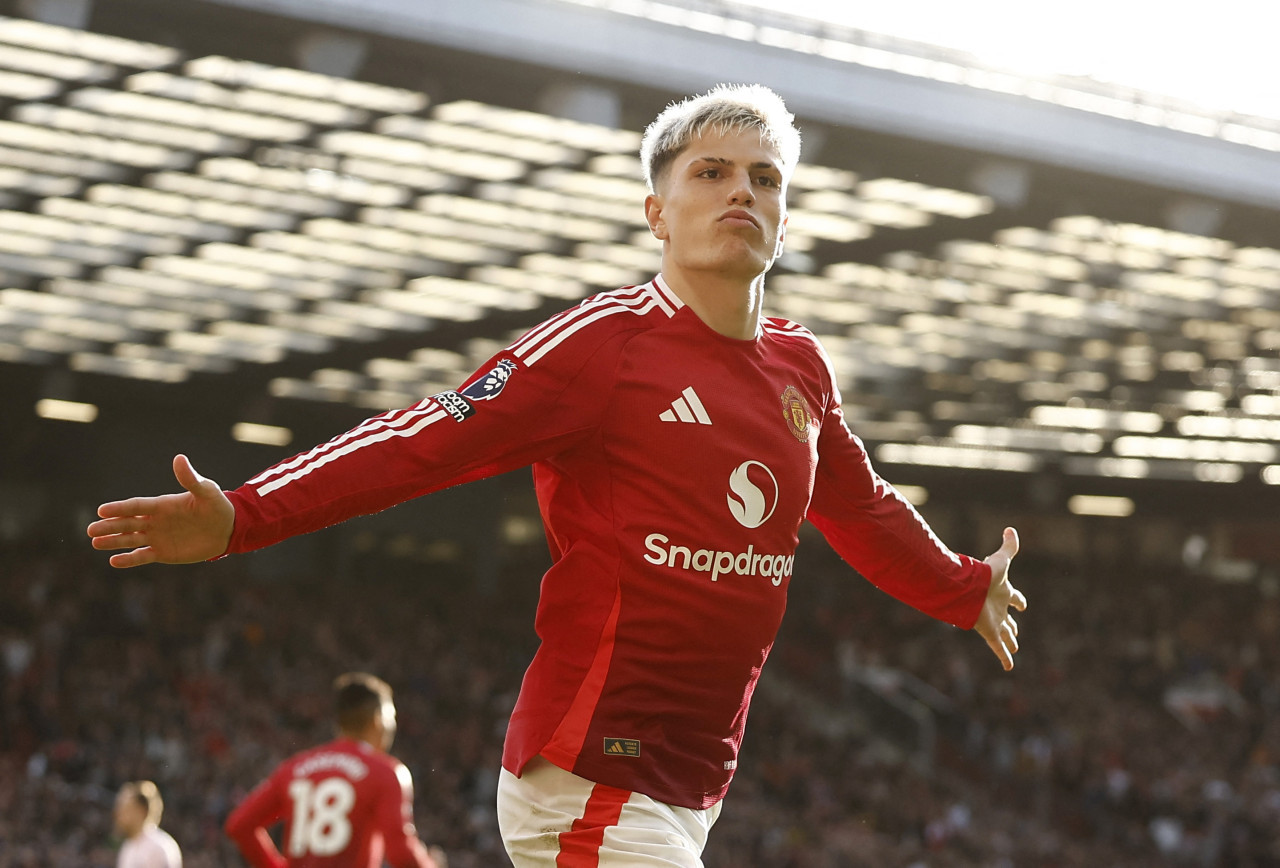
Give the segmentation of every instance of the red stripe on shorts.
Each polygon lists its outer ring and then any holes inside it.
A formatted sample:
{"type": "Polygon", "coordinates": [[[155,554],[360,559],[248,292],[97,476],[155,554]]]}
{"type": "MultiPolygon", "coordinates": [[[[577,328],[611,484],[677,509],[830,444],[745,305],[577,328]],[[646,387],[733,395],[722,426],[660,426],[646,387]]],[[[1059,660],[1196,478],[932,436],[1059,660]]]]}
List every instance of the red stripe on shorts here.
{"type": "Polygon", "coordinates": [[[599,868],[599,853],[606,827],[617,824],[622,808],[632,794],[628,791],[596,783],[585,806],[582,817],[574,821],[570,830],[559,835],[560,850],[556,860],[556,868],[599,868]]]}

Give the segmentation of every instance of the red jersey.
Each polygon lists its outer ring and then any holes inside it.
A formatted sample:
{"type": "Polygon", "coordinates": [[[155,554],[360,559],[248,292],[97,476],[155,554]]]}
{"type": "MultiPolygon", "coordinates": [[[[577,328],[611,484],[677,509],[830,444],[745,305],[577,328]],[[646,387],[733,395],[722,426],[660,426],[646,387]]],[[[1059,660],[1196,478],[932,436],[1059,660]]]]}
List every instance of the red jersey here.
{"type": "Polygon", "coordinates": [[[530,464],[554,563],[543,579],[535,624],[541,643],[526,673],[506,737],[503,765],[516,775],[537,754],[587,779],[691,808],[705,808],[722,799],[733,775],[751,696],[783,615],[800,524],[807,516],[855,569],[889,593],[939,619],[968,629],[975,623],[991,580],[988,565],[946,549],[911,506],[873,471],[861,443],[845,426],[832,368],[814,335],[792,322],[765,318],[754,340],[732,340],[708,328],[658,277],[646,285],[601,293],[539,325],[497,355],[461,387],[372,419],[331,441],[272,467],[229,495],[237,512],[229,552],[250,550],[445,487],[530,464]]]}
{"type": "Polygon", "coordinates": [[[413,822],[413,794],[410,776],[404,764],[364,743],[344,737],[288,758],[231,813],[225,824],[226,834],[235,841],[246,859],[256,868],[381,868],[384,859],[396,868],[435,868],[435,864],[417,837],[413,822]],[[284,855],[277,850],[266,829],[283,821],[284,855]]]}

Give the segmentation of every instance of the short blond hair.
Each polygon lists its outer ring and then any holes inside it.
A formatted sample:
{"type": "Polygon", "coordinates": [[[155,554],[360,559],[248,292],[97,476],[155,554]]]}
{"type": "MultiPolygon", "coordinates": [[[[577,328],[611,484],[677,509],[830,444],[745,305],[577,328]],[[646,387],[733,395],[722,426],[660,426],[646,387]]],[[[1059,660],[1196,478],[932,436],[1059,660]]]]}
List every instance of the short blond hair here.
{"type": "Polygon", "coordinates": [[[794,117],[778,94],[765,86],[720,84],[705,93],[671,103],[647,127],[642,138],[640,156],[646,182],[650,192],[679,153],[689,146],[693,139],[709,130],[720,132],[739,132],[754,128],[759,130],[763,142],[777,150],[782,163],[780,167],[785,185],[798,163],[801,147],[801,135],[794,123],[794,117]]]}
{"type": "Polygon", "coordinates": [[[130,799],[142,807],[146,813],[146,822],[159,825],[162,817],[164,804],[156,784],[149,780],[128,781],[122,785],[121,790],[130,799]]]}

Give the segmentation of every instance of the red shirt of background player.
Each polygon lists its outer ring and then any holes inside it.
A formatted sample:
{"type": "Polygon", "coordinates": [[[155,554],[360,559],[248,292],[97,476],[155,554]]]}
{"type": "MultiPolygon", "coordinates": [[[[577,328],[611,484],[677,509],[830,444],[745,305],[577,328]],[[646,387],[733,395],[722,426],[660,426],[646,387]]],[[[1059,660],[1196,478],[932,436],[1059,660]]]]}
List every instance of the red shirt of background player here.
{"type": "MultiPolygon", "coordinates": [[[[344,735],[331,742],[297,754],[283,761],[228,817],[224,829],[254,868],[380,868],[384,860],[397,868],[442,868],[417,838],[413,820],[413,788],[408,768],[385,752],[394,733],[395,719],[387,688],[386,700],[362,729],[344,725],[344,735]],[[281,821],[284,825],[282,855],[266,830],[281,821]]],[[[339,679],[339,718],[342,722],[341,693],[343,679],[339,679]]]]}

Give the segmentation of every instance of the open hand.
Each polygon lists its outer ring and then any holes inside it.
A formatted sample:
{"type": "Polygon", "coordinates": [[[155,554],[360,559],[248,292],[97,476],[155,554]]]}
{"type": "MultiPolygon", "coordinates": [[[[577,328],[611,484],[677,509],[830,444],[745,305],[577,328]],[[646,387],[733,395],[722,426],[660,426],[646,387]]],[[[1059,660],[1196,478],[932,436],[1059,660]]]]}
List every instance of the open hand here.
{"type": "Polygon", "coordinates": [[[1010,563],[1019,550],[1019,541],[1016,529],[1005,528],[1001,548],[984,560],[992,569],[991,581],[986,599],[974,629],[983,637],[1006,671],[1011,670],[1015,664],[1013,658],[1018,649],[1018,624],[1010,612],[1011,607],[1019,611],[1025,611],[1027,603],[1025,596],[1010,584],[1008,577],[1010,563]]]}
{"type": "Polygon", "coordinates": [[[113,567],[124,568],[153,563],[180,564],[207,560],[225,553],[234,525],[234,507],[218,485],[198,474],[185,455],[177,455],[173,462],[174,475],[184,492],[153,497],[138,497],[102,504],[97,512],[100,519],[88,525],[87,532],[96,550],[132,550],[111,556],[109,562],[113,567]]]}

